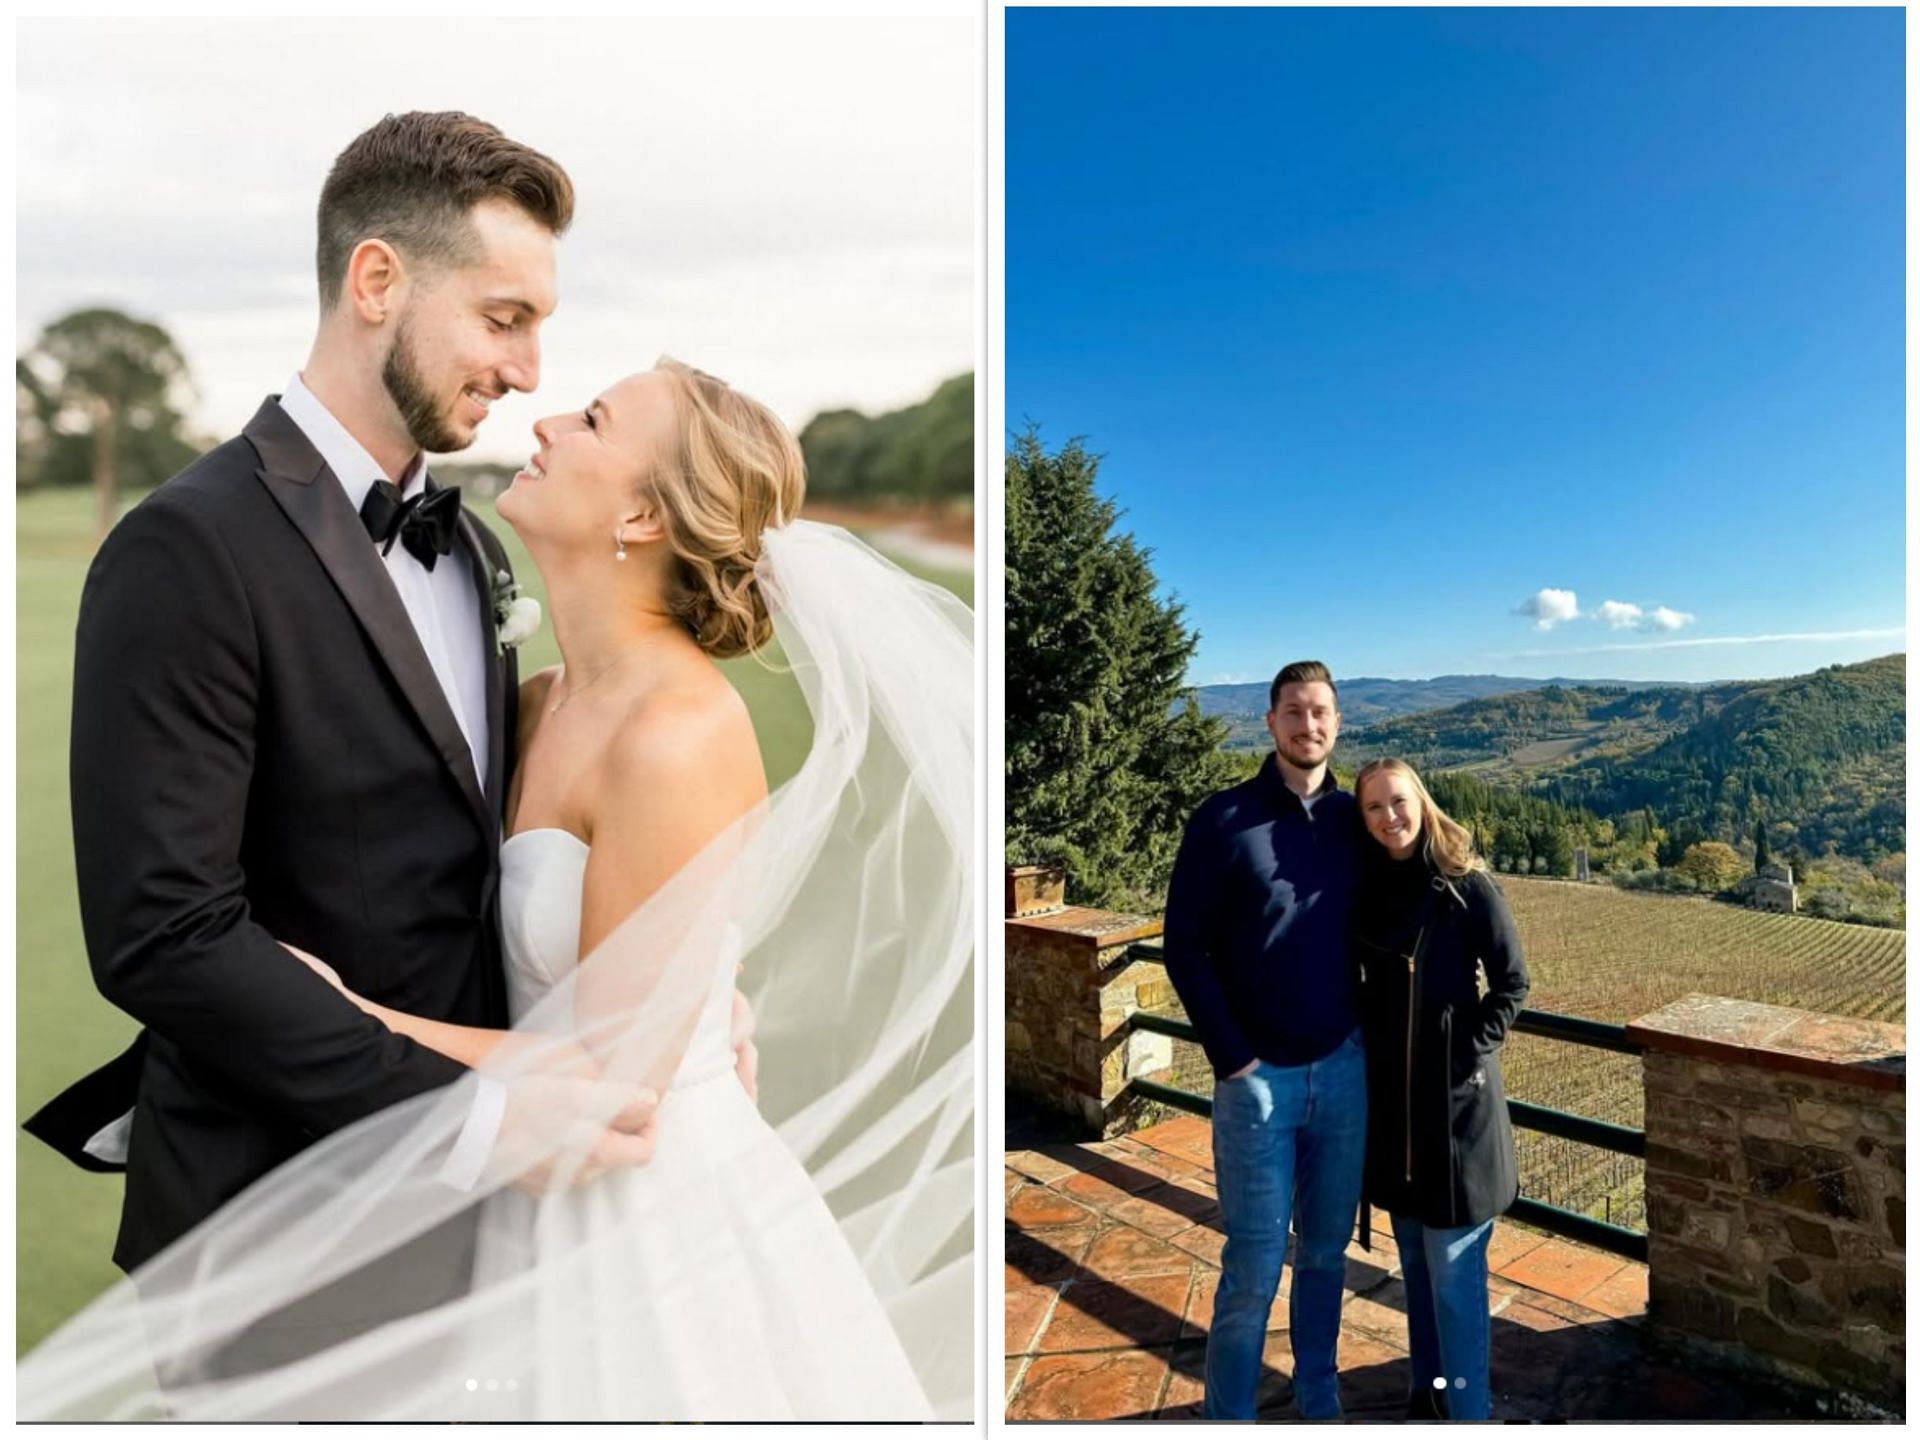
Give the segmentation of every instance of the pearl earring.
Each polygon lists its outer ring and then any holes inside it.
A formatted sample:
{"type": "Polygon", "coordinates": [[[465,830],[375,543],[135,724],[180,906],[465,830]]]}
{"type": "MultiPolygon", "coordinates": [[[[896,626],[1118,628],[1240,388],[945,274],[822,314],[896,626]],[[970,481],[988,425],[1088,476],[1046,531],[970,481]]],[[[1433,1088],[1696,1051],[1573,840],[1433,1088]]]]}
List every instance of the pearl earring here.
{"type": "Polygon", "coordinates": [[[616,560],[623,562],[627,559],[627,549],[621,536],[616,531],[616,560]]]}

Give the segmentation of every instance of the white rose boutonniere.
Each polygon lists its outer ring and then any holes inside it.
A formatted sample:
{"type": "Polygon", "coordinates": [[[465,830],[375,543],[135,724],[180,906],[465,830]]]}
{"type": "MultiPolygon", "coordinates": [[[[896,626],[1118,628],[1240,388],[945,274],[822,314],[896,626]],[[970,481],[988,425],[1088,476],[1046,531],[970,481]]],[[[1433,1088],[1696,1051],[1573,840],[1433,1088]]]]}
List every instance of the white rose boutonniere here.
{"type": "Polygon", "coordinates": [[[519,595],[517,584],[506,570],[497,571],[494,581],[493,608],[496,625],[497,650],[501,653],[520,645],[538,630],[542,616],[540,603],[532,597],[519,595]]]}

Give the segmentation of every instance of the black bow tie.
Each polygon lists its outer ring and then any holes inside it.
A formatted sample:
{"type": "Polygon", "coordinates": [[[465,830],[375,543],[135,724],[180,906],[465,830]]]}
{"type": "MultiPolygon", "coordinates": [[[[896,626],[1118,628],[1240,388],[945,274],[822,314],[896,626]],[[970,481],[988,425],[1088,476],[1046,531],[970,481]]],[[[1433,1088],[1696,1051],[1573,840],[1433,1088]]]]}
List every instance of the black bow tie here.
{"type": "Polygon", "coordinates": [[[385,479],[374,482],[360,509],[360,516],[375,544],[382,544],[382,556],[389,555],[396,539],[430,572],[440,556],[450,553],[460,512],[460,491],[458,487],[441,487],[404,500],[398,487],[385,479]]]}

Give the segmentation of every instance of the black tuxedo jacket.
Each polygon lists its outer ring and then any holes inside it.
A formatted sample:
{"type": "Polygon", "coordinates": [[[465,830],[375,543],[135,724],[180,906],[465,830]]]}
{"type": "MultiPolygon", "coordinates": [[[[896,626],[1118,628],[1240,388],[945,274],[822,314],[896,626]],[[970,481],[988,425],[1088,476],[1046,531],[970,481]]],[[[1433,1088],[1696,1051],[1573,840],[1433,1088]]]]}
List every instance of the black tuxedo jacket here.
{"type": "Polygon", "coordinates": [[[54,1100],[27,1127],[83,1165],[87,1137],[132,1108],[124,1209],[114,1260],[130,1271],[314,1139],[461,1076],[460,1065],[388,1031],[275,943],[285,939],[329,961],[355,992],[402,1010],[459,1023],[502,1027],[506,1018],[497,906],[501,817],[513,752],[517,667],[494,643],[493,578],[509,564],[496,538],[468,515],[448,562],[471,566],[486,653],[491,756],[483,793],[466,742],[382,561],[336,477],[273,398],[242,432],[168,482],[116,524],[89,571],[77,631],[71,751],[71,800],[84,940],[98,990],[145,1027],[133,1050],[54,1100]]]}

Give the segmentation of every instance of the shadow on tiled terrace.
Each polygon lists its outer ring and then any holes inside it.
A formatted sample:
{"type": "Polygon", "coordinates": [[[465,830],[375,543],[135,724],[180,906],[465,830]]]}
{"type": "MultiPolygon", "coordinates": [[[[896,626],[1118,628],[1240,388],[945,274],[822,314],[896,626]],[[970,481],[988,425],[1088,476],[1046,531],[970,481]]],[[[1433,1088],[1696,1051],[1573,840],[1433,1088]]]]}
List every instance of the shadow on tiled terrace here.
{"type": "MultiPolygon", "coordinates": [[[[1006,1176],[1006,1401],[1009,1420],[1193,1418],[1199,1414],[1206,1336],[1224,1240],[1213,1181],[1208,1125],[1188,1116],[1109,1142],[1078,1144],[1047,1140],[1034,1121],[1017,1117],[1009,1132],[1006,1176]]],[[[1725,1377],[1707,1376],[1651,1354],[1640,1342],[1647,1295],[1645,1266],[1501,1220],[1491,1245],[1492,1371],[1496,1420],[1690,1420],[1786,1418],[1790,1412],[1777,1399],[1725,1377]]],[[[1373,1250],[1349,1247],[1339,1357],[1343,1404],[1350,1420],[1383,1421],[1401,1418],[1409,1386],[1403,1287],[1384,1211],[1374,1211],[1373,1250]]],[[[1292,1418],[1287,1312],[1290,1264],[1270,1318],[1260,1402],[1262,1418],[1292,1418]]]]}

